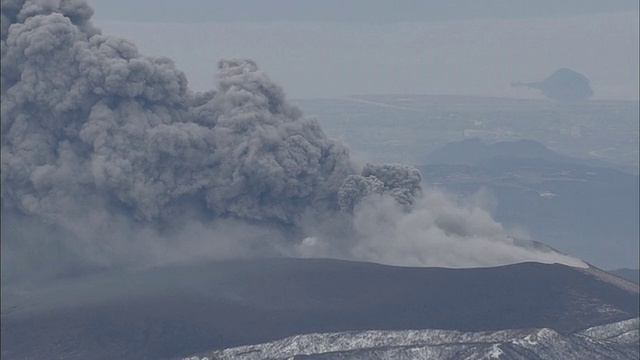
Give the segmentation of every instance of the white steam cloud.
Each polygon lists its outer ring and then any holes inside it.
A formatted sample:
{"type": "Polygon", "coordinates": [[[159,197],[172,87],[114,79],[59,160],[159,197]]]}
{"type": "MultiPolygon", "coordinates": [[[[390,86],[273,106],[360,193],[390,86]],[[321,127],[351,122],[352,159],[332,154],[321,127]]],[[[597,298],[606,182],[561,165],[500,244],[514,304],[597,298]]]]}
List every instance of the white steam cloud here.
{"type": "Polygon", "coordinates": [[[346,251],[335,251],[336,247],[328,240],[322,237],[309,237],[296,247],[295,252],[300,256],[313,257],[322,256],[354,259],[370,261],[393,265],[450,267],[455,268],[493,266],[529,261],[548,263],[561,263],[572,266],[585,267],[584,263],[536,243],[510,237],[500,224],[493,220],[489,212],[476,205],[462,205],[458,204],[441,192],[433,189],[426,189],[418,199],[410,212],[392,197],[376,195],[364,200],[355,212],[352,220],[351,247],[346,251]]]}
{"type": "Polygon", "coordinates": [[[105,36],[90,21],[93,10],[82,0],[2,1],[1,6],[2,225],[3,268],[7,259],[10,274],[40,266],[49,270],[89,266],[108,267],[159,263],[193,259],[286,254],[342,257],[410,265],[478,266],[523,261],[572,261],[514,245],[488,214],[476,209],[463,209],[430,192],[422,194],[419,171],[407,165],[366,165],[359,176],[343,145],[326,137],[315,119],[303,117],[301,111],[286,102],[283,90],[247,59],[219,61],[217,89],[200,94],[189,91],[186,78],[169,59],[142,56],[133,44],[123,39],[105,36]]]}

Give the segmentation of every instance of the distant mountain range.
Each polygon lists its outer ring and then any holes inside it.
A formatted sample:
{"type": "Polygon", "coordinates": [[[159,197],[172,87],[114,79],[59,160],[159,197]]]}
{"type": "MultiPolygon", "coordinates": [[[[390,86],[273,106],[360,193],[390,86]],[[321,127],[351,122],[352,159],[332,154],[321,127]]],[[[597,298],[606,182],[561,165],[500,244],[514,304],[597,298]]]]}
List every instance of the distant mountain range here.
{"type": "MultiPolygon", "coordinates": [[[[384,336],[370,330],[395,331],[436,329],[448,331],[418,333],[417,347],[451,338],[451,344],[462,345],[468,338],[483,342],[488,346],[473,345],[473,350],[482,352],[496,345],[503,351],[511,351],[503,343],[538,341],[546,346],[564,347],[568,353],[585,341],[584,331],[595,326],[606,325],[637,318],[639,314],[639,289],[637,285],[594,268],[576,268],[554,264],[525,263],[491,268],[458,269],[393,267],[367,263],[322,259],[287,259],[281,258],[197,263],[119,273],[102,273],[35,285],[2,288],[2,359],[60,358],[123,359],[168,359],[245,345],[271,342],[296,335],[342,333],[351,350],[358,336],[384,336]],[[482,340],[483,335],[494,340],[482,340]]],[[[637,337],[638,325],[633,323],[628,329],[593,337],[593,347],[578,353],[593,358],[602,354],[627,354],[625,358],[638,355],[637,340],[631,344],[604,339],[628,333],[637,337]]],[[[362,342],[360,348],[369,351],[368,342],[362,342]]],[[[524,344],[516,350],[525,351],[529,345],[524,344]]]]}
{"type": "Polygon", "coordinates": [[[445,190],[463,199],[481,190],[487,190],[495,199],[494,217],[508,228],[524,230],[534,239],[550,245],[558,250],[583,259],[600,267],[612,269],[625,267],[638,268],[639,212],[639,176],[606,167],[606,163],[595,160],[576,159],[555,153],[536,141],[527,140],[486,144],[474,138],[459,142],[451,143],[423,158],[426,165],[420,167],[425,183],[445,190]]]}

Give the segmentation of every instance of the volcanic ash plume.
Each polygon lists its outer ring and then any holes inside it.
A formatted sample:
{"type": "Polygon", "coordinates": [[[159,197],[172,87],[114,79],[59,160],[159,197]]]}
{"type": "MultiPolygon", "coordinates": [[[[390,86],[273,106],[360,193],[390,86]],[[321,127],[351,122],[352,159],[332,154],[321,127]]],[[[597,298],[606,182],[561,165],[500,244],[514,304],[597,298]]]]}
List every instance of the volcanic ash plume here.
{"type": "MultiPolygon", "coordinates": [[[[286,102],[283,92],[250,59],[220,61],[217,68],[217,89],[200,94],[188,91],[186,78],[169,59],[144,57],[128,40],[105,36],[90,21],[93,10],[81,0],[2,1],[1,6],[1,140],[3,260],[29,268],[51,256],[56,267],[66,251],[89,262],[103,264],[164,260],[197,256],[236,256],[242,253],[260,253],[264,246],[281,254],[293,236],[299,240],[317,231],[323,239],[351,241],[350,235],[362,231],[362,212],[369,200],[392,199],[407,214],[420,198],[420,174],[415,168],[403,165],[367,165],[358,176],[343,145],[326,138],[315,119],[302,117],[301,111],[286,102]],[[241,239],[251,239],[251,245],[237,245],[241,239]],[[41,258],[32,256],[33,249],[39,249],[41,258]],[[337,225],[323,228],[322,221],[337,225]],[[28,255],[20,261],[19,253],[28,255]]],[[[349,254],[350,245],[340,245],[349,254]]]]}
{"type": "MultiPolygon", "coordinates": [[[[296,216],[309,206],[330,206],[343,179],[353,172],[346,151],[341,145],[326,138],[315,120],[301,117],[301,112],[286,102],[281,88],[270,81],[251,60],[221,61],[218,66],[218,90],[203,94],[190,94],[184,74],[177,71],[170,60],[142,57],[133,44],[124,40],[101,36],[89,23],[86,5],[61,0],[54,9],[28,1],[17,15],[10,13],[5,18],[15,19],[2,39],[2,202],[26,213],[52,220],[97,205],[128,210],[138,219],[147,221],[172,219],[182,213],[186,205],[206,208],[210,217],[232,216],[245,219],[293,223],[296,216]]],[[[41,2],[50,6],[56,2],[41,2]]]]}
{"type": "MultiPolygon", "coordinates": [[[[217,245],[232,238],[259,238],[266,242],[273,240],[267,229],[255,230],[256,224],[294,228],[300,217],[309,212],[322,213],[337,211],[337,191],[346,176],[356,173],[343,146],[326,138],[315,119],[302,117],[301,111],[285,102],[283,89],[271,82],[252,60],[231,60],[218,63],[217,90],[204,93],[189,92],[186,79],[170,59],[142,57],[134,45],[126,40],[104,36],[91,23],[92,10],[83,1],[57,1],[2,1],[2,60],[1,64],[2,178],[3,249],[42,247],[52,254],[69,250],[79,257],[108,265],[121,256],[150,256],[160,248],[201,237],[217,245]],[[241,233],[219,219],[234,219],[241,233]]],[[[186,257],[200,247],[190,243],[177,251],[186,257]]],[[[233,244],[210,251],[228,253],[233,244]]],[[[44,259],[28,259],[36,263],[44,259]]]]}
{"type": "Polygon", "coordinates": [[[407,210],[410,210],[421,190],[421,176],[419,172],[415,167],[401,164],[366,164],[362,171],[362,175],[351,175],[346,178],[338,193],[338,202],[342,211],[353,212],[362,201],[374,195],[387,195],[394,199],[400,204],[404,205],[407,210]]]}

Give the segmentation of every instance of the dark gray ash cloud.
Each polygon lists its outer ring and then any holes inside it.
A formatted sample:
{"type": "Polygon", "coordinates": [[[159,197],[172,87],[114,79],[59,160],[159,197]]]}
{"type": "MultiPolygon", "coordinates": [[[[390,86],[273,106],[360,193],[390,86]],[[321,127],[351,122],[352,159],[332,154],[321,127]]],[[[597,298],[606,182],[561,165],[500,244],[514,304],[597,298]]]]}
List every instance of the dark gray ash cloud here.
{"type": "MultiPolygon", "coordinates": [[[[91,23],[92,9],[80,0],[36,1],[2,1],[1,70],[3,257],[10,265],[9,278],[18,269],[44,268],[46,273],[65,272],[96,264],[103,267],[161,263],[199,258],[216,258],[262,254],[302,254],[326,255],[327,249],[306,246],[316,235],[334,256],[402,263],[406,248],[389,257],[380,254],[397,246],[392,229],[387,240],[371,235],[366,221],[377,222],[356,208],[366,198],[381,204],[362,209],[400,225],[404,215],[421,199],[420,174],[414,167],[403,165],[366,165],[359,176],[342,144],[327,138],[314,118],[303,117],[300,110],[286,102],[284,92],[249,59],[222,60],[217,65],[217,89],[202,93],[189,91],[185,75],[176,69],[171,59],[144,57],[130,41],[104,35],[91,23]],[[65,269],[72,262],[78,266],[65,269]]],[[[448,212],[447,227],[468,227],[465,212],[448,212]]],[[[490,227],[490,237],[502,231],[488,215],[468,231],[490,227]]],[[[499,262],[518,261],[522,254],[512,257],[503,254],[499,262]]],[[[411,241],[430,235],[418,232],[411,241]]]]}
{"type": "Polygon", "coordinates": [[[338,193],[338,202],[342,211],[353,212],[363,200],[374,195],[385,195],[389,196],[401,204],[408,210],[414,205],[416,198],[421,192],[421,176],[419,171],[413,166],[398,164],[366,164],[362,170],[361,175],[351,175],[345,180],[338,193]]]}
{"type": "Polygon", "coordinates": [[[52,219],[73,209],[61,208],[60,203],[74,207],[88,202],[128,208],[136,218],[146,221],[171,219],[180,214],[186,202],[194,202],[208,209],[212,217],[231,216],[248,219],[293,223],[304,208],[330,202],[343,179],[353,171],[345,149],[340,144],[326,138],[314,119],[304,118],[299,110],[285,102],[283,90],[268,79],[251,60],[221,61],[218,65],[218,90],[203,94],[194,94],[188,91],[185,77],[169,59],[144,57],[126,40],[102,36],[89,23],[91,12],[82,2],[61,1],[57,10],[27,2],[18,14],[7,16],[17,21],[3,37],[2,80],[3,158],[3,200],[23,212],[52,219]]]}

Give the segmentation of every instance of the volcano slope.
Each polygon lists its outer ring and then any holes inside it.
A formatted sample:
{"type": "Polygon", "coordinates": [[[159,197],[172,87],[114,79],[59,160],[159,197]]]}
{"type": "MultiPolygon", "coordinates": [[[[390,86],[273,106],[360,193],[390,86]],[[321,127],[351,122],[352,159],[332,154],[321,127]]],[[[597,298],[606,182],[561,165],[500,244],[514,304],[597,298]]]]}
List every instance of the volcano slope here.
{"type": "Polygon", "coordinates": [[[40,284],[2,285],[2,359],[46,358],[139,359],[175,358],[205,351],[272,341],[299,334],[376,330],[438,329],[471,332],[516,329],[547,328],[562,334],[571,334],[593,327],[638,317],[638,286],[594,268],[575,268],[557,264],[523,263],[498,267],[461,269],[397,267],[341,260],[273,258],[198,263],[143,269],[132,272],[105,272],[40,284]]]}

